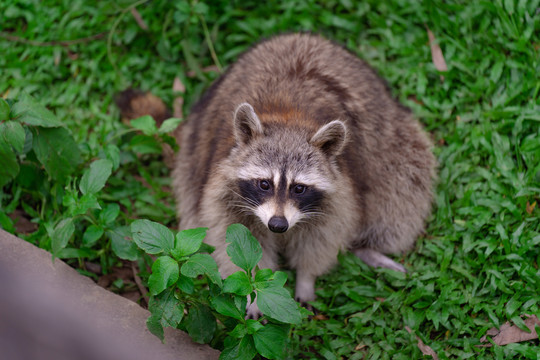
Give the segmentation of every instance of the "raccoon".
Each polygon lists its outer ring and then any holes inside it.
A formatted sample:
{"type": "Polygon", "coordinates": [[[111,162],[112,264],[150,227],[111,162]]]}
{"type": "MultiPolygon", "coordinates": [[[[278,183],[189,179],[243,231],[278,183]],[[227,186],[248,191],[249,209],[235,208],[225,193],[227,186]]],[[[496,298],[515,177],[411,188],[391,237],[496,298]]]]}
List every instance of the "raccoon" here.
{"type": "MultiPolygon", "coordinates": [[[[418,235],[423,231],[425,218],[430,214],[435,164],[430,141],[411,111],[394,100],[387,86],[367,64],[339,45],[313,34],[285,34],[263,41],[242,55],[210,88],[194,106],[183,128],[173,178],[181,229],[205,226],[209,228],[206,241],[216,249],[213,254],[223,277],[239,270],[229,259],[226,252],[225,234],[228,224],[241,223],[248,227],[261,244],[264,253],[258,267],[277,269],[280,254],[296,273],[295,298],[304,303],[315,299],[315,280],[334,266],[339,252],[350,250],[370,266],[406,271],[404,267],[383,254],[400,254],[412,248],[418,235]]],[[[256,317],[259,313],[255,303],[248,308],[248,315],[256,317]]]]}

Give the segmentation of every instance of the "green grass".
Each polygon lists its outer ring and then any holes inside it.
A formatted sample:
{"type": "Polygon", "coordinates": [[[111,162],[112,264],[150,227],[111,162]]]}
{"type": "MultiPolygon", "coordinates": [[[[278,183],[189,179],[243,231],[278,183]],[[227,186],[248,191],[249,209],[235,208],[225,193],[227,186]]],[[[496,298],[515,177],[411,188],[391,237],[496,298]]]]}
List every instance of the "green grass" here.
{"type": "MultiPolygon", "coordinates": [[[[307,321],[293,331],[290,358],[411,359],[422,358],[416,335],[442,358],[537,359],[539,340],[488,348],[475,347],[488,329],[509,321],[522,327],[521,314],[540,314],[540,209],[540,177],[540,1],[362,1],[221,1],[173,4],[167,1],[141,2],[137,9],[150,29],[142,30],[128,10],[132,1],[106,2],[65,1],[49,2],[7,0],[0,3],[0,96],[16,97],[24,90],[56,113],[72,132],[87,160],[98,156],[103,146],[119,139],[124,128],[112,100],[114,95],[128,86],[149,90],[172,104],[172,81],[177,75],[186,86],[184,113],[219,74],[200,70],[214,64],[211,47],[224,68],[259,38],[286,31],[311,30],[341,43],[370,63],[389,83],[396,97],[413,109],[433,138],[440,169],[434,212],[414,252],[402,258],[409,271],[408,276],[369,268],[350,255],[341,256],[341,265],[318,281],[317,307],[327,319],[307,321]],[[432,62],[426,28],[433,30],[448,65],[443,82],[432,62]],[[69,46],[38,46],[44,42],[84,38],[103,33],[100,38],[69,46]]],[[[172,226],[175,222],[167,172],[157,156],[130,157],[127,143],[120,142],[122,165],[109,181],[104,199],[122,204],[125,218],[146,217],[172,226]]],[[[3,189],[0,210],[9,213],[32,196],[15,186],[3,189]]],[[[40,215],[40,204],[35,204],[34,222],[44,224],[59,211],[54,208],[40,215]]]]}

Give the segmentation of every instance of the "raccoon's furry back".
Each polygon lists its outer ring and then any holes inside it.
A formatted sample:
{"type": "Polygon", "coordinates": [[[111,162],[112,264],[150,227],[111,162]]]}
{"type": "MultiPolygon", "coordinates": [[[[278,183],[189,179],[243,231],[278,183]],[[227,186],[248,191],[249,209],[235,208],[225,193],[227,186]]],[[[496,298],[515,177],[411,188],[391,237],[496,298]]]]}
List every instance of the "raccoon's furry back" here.
{"type": "MultiPolygon", "coordinates": [[[[275,37],[260,43],[240,57],[211,87],[194,107],[183,129],[182,145],[174,174],[174,182],[182,228],[208,225],[201,222],[202,198],[208,191],[208,183],[235,146],[232,117],[238,105],[245,102],[251,104],[263,123],[301,128],[312,135],[322,126],[336,119],[343,121],[348,129],[348,143],[336,162],[342,177],[350,179],[353,187],[351,193],[345,195],[355,200],[355,232],[348,240],[352,247],[369,247],[388,253],[402,252],[409,249],[423,228],[423,223],[430,211],[435,162],[430,142],[409,110],[393,99],[386,85],[368,65],[340,46],[318,36],[305,34],[289,34],[275,37]]],[[[215,212],[223,210],[216,204],[215,212]]]]}

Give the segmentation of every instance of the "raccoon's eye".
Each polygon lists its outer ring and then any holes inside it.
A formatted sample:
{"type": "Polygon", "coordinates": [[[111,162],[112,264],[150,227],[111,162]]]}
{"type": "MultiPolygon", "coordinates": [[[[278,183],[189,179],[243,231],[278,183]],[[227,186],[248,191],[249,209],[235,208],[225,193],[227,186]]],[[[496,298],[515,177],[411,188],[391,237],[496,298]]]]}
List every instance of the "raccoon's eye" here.
{"type": "Polygon", "coordinates": [[[306,186],[304,185],[298,184],[294,186],[293,190],[295,194],[303,194],[305,191],[306,190],[306,186]]]}
{"type": "Polygon", "coordinates": [[[259,180],[259,188],[264,191],[268,191],[270,188],[270,183],[266,180],[259,180]]]}

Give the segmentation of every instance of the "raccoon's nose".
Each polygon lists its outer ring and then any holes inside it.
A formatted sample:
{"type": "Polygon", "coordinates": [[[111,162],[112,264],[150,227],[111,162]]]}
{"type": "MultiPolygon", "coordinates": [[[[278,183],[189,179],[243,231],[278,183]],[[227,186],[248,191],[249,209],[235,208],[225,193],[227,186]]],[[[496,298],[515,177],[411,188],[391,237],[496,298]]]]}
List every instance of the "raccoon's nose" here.
{"type": "Polygon", "coordinates": [[[268,225],[269,229],[273,232],[278,233],[284,233],[288,228],[288,223],[286,218],[284,217],[278,216],[274,216],[269,220],[268,225]]]}

